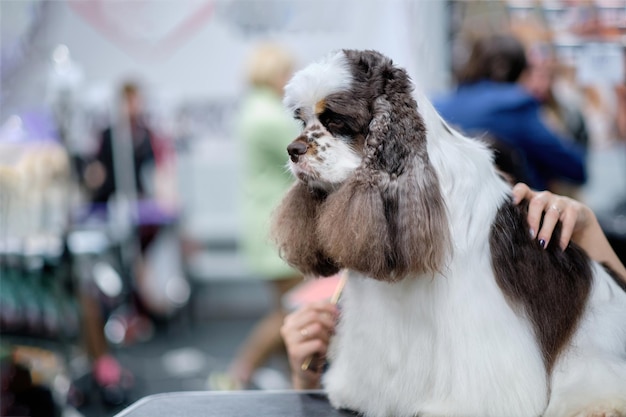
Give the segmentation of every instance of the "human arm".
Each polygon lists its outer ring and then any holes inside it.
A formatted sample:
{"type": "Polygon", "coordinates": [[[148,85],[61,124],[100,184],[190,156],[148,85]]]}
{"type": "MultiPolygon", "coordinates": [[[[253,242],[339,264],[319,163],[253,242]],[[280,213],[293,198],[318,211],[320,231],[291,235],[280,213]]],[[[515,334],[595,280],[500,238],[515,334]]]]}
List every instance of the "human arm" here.
{"type": "Polygon", "coordinates": [[[562,249],[566,248],[570,240],[579,245],[595,261],[606,264],[613,270],[626,282],[626,268],[615,253],[604,233],[593,211],[587,206],[573,199],[557,195],[547,191],[538,192],[531,190],[526,184],[518,183],[513,189],[514,200],[516,204],[523,200],[529,200],[528,222],[531,232],[538,240],[545,242],[543,246],[547,247],[552,235],[556,223],[560,220],[562,224],[562,230],[559,244],[562,249]],[[541,216],[545,212],[543,222],[540,227],[541,216]]]}
{"type": "Polygon", "coordinates": [[[338,313],[337,306],[328,301],[318,301],[303,306],[286,316],[281,332],[286,347],[292,375],[292,384],[294,389],[315,389],[320,388],[320,382],[322,371],[322,363],[326,355],[330,338],[334,332],[338,313]],[[318,363],[314,363],[305,370],[302,369],[302,364],[315,354],[318,363]]]}

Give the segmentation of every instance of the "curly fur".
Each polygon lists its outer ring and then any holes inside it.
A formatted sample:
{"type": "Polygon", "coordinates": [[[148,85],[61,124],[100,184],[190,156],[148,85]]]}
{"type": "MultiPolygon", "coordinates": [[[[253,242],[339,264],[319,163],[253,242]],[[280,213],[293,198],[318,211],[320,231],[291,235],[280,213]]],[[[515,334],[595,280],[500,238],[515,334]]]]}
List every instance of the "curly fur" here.
{"type": "Polygon", "coordinates": [[[291,261],[290,263],[304,273],[325,276],[329,276],[338,272],[339,268],[322,250],[316,232],[318,213],[319,208],[324,197],[314,190],[309,189],[305,184],[298,182],[292,186],[282,204],[274,215],[275,220],[274,227],[276,235],[285,243],[280,247],[282,257],[291,261]],[[307,240],[301,237],[308,236],[307,240]]]}
{"type": "Polygon", "coordinates": [[[407,73],[378,52],[344,50],[335,53],[297,73],[286,88],[285,104],[303,124],[302,134],[289,145],[290,169],[298,180],[278,208],[273,219],[273,235],[285,260],[306,273],[327,276],[347,267],[351,273],[342,295],[341,317],[328,351],[330,365],[322,381],[333,406],[355,410],[367,417],[432,417],[436,416],[517,417],[626,416],[626,293],[608,273],[573,244],[563,252],[558,246],[558,231],[545,250],[528,233],[525,207],[512,205],[510,187],[493,167],[493,155],[484,143],[464,137],[445,124],[424,96],[414,91],[407,73]]]}

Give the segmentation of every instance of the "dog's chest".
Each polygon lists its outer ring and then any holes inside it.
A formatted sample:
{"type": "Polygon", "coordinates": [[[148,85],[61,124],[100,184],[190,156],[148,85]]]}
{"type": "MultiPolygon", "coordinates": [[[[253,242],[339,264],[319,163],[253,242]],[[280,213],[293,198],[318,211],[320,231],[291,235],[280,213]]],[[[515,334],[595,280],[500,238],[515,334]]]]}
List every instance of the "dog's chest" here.
{"type": "Polygon", "coordinates": [[[540,408],[545,400],[545,371],[540,353],[528,324],[516,317],[495,286],[491,286],[488,279],[473,283],[474,289],[449,277],[408,279],[391,285],[351,273],[341,301],[341,318],[329,352],[330,368],[325,378],[325,386],[332,400],[343,406],[361,411],[367,410],[367,415],[413,415],[424,410],[461,405],[492,416],[484,407],[498,406],[491,398],[494,394],[508,404],[522,403],[522,397],[527,407],[540,408]],[[507,381],[507,375],[517,374],[516,382],[507,381]],[[521,372],[516,365],[522,360],[527,364],[521,372]]]}
{"type": "Polygon", "coordinates": [[[341,302],[341,317],[335,342],[331,348],[336,348],[339,355],[362,357],[372,373],[384,378],[394,378],[401,374],[409,374],[417,370],[407,368],[407,359],[417,356],[424,357],[432,355],[434,343],[438,337],[439,319],[434,306],[445,306],[449,299],[437,283],[431,280],[415,280],[392,284],[376,281],[351,272],[341,302]]]}

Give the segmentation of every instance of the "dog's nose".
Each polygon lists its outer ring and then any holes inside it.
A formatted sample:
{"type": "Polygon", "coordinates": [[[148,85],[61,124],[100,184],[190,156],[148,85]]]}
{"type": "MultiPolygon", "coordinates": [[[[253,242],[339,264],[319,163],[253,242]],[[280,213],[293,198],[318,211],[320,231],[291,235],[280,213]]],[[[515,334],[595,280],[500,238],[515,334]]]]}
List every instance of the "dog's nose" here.
{"type": "Polygon", "coordinates": [[[293,141],[295,142],[290,143],[287,148],[287,151],[290,156],[291,161],[295,163],[299,161],[299,156],[302,155],[306,153],[308,149],[308,145],[302,142],[298,141],[293,141]]]}

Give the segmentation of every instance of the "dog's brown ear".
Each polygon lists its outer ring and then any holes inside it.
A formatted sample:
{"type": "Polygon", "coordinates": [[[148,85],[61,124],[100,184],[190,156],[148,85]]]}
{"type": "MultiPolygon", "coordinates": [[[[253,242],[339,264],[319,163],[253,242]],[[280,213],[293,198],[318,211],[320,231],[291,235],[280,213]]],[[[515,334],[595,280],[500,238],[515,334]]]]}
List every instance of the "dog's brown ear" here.
{"type": "Polygon", "coordinates": [[[324,196],[311,190],[299,180],[290,189],[272,216],[271,237],[278,247],[281,257],[289,264],[304,274],[310,274],[318,276],[329,276],[339,272],[339,267],[326,257],[317,239],[316,229],[318,213],[320,205],[323,201],[324,196]]]}
{"type": "Polygon", "coordinates": [[[342,266],[359,271],[378,279],[390,281],[398,280],[410,274],[432,273],[442,270],[450,241],[445,205],[440,189],[438,178],[428,158],[425,126],[417,110],[417,105],[411,94],[411,82],[405,71],[394,67],[389,59],[382,57],[385,61],[378,65],[376,72],[369,71],[383,87],[383,92],[373,102],[373,114],[365,146],[365,154],[362,164],[342,187],[327,198],[320,213],[318,232],[319,241],[327,253],[342,266]]]}

